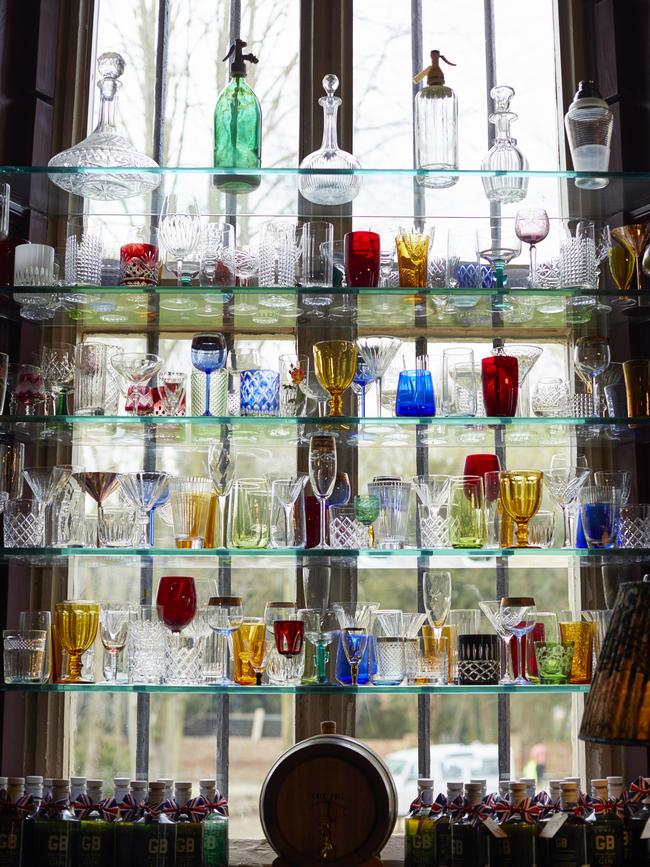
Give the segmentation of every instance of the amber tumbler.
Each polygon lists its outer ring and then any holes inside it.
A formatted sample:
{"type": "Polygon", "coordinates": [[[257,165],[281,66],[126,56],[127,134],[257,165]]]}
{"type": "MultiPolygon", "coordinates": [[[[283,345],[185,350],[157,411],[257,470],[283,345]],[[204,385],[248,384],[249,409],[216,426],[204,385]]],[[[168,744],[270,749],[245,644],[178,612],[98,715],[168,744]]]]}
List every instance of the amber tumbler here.
{"type": "Polygon", "coordinates": [[[650,360],[644,359],[634,359],[623,362],[623,368],[627,398],[628,414],[631,418],[638,417],[650,416],[650,360]]]}

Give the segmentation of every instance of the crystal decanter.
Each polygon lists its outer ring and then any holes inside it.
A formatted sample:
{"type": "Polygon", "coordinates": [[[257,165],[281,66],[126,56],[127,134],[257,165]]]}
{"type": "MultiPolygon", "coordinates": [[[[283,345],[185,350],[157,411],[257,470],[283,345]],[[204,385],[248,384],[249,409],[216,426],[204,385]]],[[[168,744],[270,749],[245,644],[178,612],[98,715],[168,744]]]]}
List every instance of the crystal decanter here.
{"type": "MultiPolygon", "coordinates": [[[[125,70],[125,62],[121,55],[109,51],[98,58],[97,65],[99,75],[100,109],[98,125],[89,136],[74,146],[54,156],[48,163],[48,167],[65,168],[88,168],[141,167],[145,169],[155,169],[160,167],[153,159],[136,150],[128,138],[119,132],[115,122],[118,91],[121,85],[119,79],[125,70]]],[[[149,192],[159,186],[161,175],[151,172],[130,172],[122,174],[111,172],[110,174],[92,173],[53,173],[49,175],[52,182],[66,191],[89,199],[106,200],[122,199],[149,192]]]]}
{"type": "MultiPolygon", "coordinates": [[[[300,169],[319,170],[327,169],[350,170],[361,168],[359,161],[351,154],[339,148],[337,140],[337,112],[342,100],[334,95],[339,85],[339,78],[333,74],[327,74],[322,81],[326,96],[320,98],[319,103],[324,109],[324,128],[321,148],[308,155],[300,164],[300,169]]],[[[299,189],[304,198],[313,203],[324,205],[341,205],[352,201],[359,193],[361,186],[361,177],[354,174],[305,174],[300,176],[299,189]]]]}
{"type": "MultiPolygon", "coordinates": [[[[516,145],[516,140],[511,135],[510,124],[518,118],[516,114],[510,111],[510,102],[515,92],[510,86],[495,86],[489,94],[494,101],[494,112],[489,116],[489,120],[495,127],[495,141],[482,162],[482,169],[492,171],[523,171],[528,169],[528,161],[516,145]]],[[[504,204],[523,200],[527,196],[528,177],[511,177],[503,176],[482,177],[486,197],[492,202],[504,204]]]]}

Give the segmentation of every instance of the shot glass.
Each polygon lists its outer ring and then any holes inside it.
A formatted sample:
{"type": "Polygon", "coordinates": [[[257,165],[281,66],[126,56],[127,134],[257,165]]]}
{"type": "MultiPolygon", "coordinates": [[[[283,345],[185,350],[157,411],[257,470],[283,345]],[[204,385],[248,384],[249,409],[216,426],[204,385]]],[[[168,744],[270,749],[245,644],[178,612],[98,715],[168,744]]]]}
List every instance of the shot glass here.
{"type": "Polygon", "coordinates": [[[3,630],[3,648],[4,680],[6,684],[16,683],[31,684],[45,683],[50,675],[45,666],[46,658],[46,650],[47,632],[43,630],[27,629],[29,630],[3,630]]]}

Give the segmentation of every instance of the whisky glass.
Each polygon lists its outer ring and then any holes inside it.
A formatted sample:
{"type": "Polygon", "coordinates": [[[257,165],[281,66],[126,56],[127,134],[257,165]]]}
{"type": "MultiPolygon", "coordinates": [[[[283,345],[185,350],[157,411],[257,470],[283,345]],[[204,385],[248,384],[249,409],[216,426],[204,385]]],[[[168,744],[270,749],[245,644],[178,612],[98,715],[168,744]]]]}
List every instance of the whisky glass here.
{"type": "Polygon", "coordinates": [[[176,548],[203,548],[205,544],[207,522],[211,499],[213,492],[213,486],[210,479],[198,477],[170,478],[170,503],[172,514],[176,548]]]}
{"type": "Polygon", "coordinates": [[[328,340],[314,344],[313,350],[316,374],[319,382],[330,393],[330,415],[335,416],[342,416],[342,395],[351,385],[356,372],[358,355],[355,343],[351,341],[339,340],[328,340]]]}
{"type": "Polygon", "coordinates": [[[539,471],[505,471],[500,473],[500,494],[503,510],[516,524],[517,547],[529,547],[528,536],[528,523],[538,511],[541,505],[543,472],[539,471]]]}
{"type": "Polygon", "coordinates": [[[399,272],[400,286],[404,288],[423,288],[427,287],[429,245],[433,243],[433,228],[430,233],[406,231],[400,227],[400,231],[395,240],[396,244],[399,272]]]}
{"type": "Polygon", "coordinates": [[[55,607],[56,627],[57,634],[61,647],[68,655],[68,673],[60,679],[69,683],[84,683],[81,674],[82,666],[81,657],[94,643],[98,631],[100,606],[98,602],[75,600],[57,603],[55,607]]]}

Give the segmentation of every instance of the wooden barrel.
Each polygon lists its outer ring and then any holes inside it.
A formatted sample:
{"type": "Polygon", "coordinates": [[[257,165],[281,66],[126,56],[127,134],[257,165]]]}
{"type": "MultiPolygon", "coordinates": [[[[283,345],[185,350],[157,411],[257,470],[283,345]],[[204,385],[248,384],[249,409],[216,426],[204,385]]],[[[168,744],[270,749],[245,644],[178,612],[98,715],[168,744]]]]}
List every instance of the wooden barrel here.
{"type": "Polygon", "coordinates": [[[267,774],[260,795],[260,817],[266,839],[284,862],[302,867],[314,867],[325,863],[350,867],[363,864],[379,854],[393,831],[397,815],[397,794],[391,774],[382,759],[367,746],[354,738],[336,734],[335,722],[321,724],[322,734],[297,743],[278,759],[267,774]]]}

